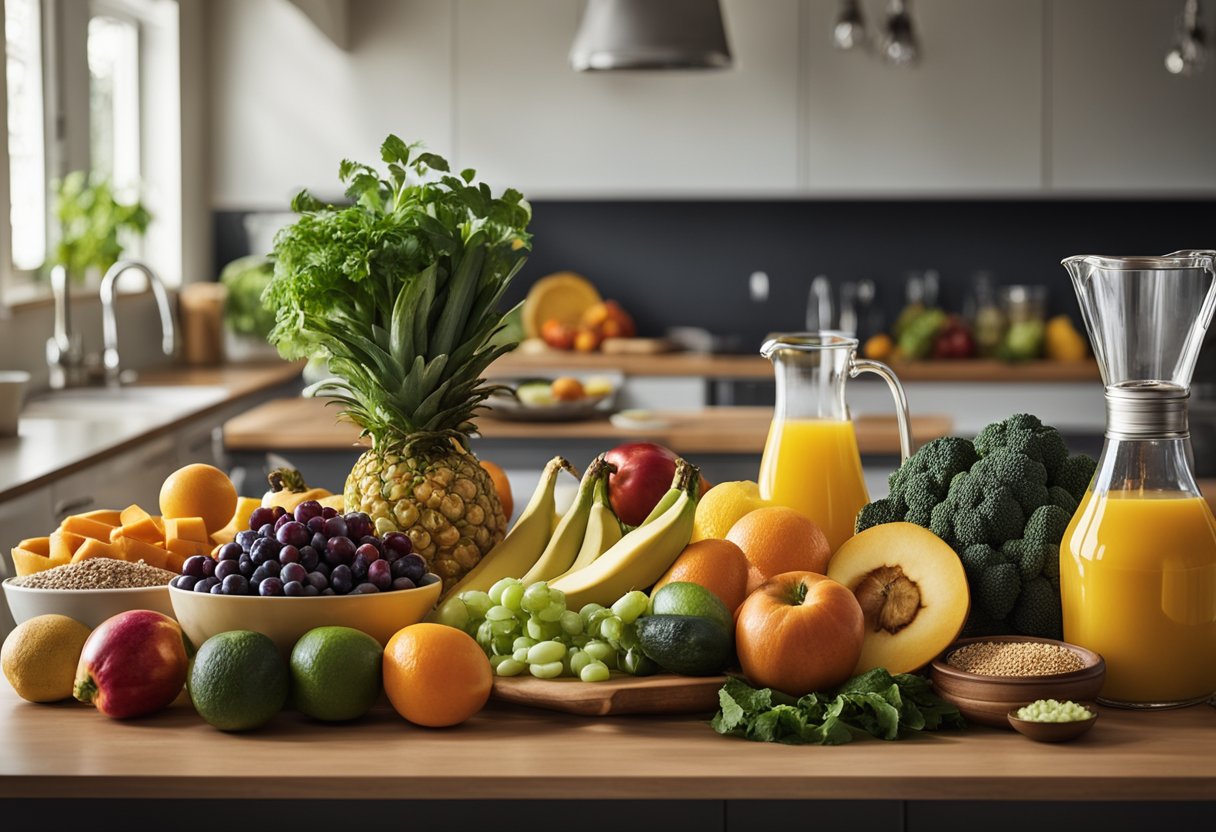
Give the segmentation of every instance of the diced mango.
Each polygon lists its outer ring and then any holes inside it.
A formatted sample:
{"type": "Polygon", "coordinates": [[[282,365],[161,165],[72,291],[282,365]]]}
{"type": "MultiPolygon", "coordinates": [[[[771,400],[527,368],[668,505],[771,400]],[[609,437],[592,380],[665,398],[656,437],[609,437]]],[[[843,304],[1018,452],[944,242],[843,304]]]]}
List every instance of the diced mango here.
{"type": "Polygon", "coordinates": [[[237,505],[235,513],[228,526],[233,529],[233,533],[249,529],[250,518],[254,510],[262,506],[260,498],[253,498],[240,496],[237,501],[237,505]]]}
{"type": "Polygon", "coordinates": [[[151,516],[137,504],[132,504],[120,512],[120,524],[126,526],[137,522],[140,520],[147,519],[151,516]]]}
{"type": "Polygon", "coordinates": [[[112,526],[117,526],[121,525],[121,511],[113,509],[98,509],[81,513],[79,516],[112,526]]]}
{"type": "Polygon", "coordinates": [[[187,556],[182,554],[171,552],[166,552],[166,560],[164,564],[161,568],[180,573],[187,556]]]}
{"type": "Polygon", "coordinates": [[[22,576],[49,569],[69,562],[65,560],[54,560],[49,557],[49,537],[44,537],[25,539],[11,550],[14,565],[17,576],[22,576]]]}
{"type": "Polygon", "coordinates": [[[71,562],[75,563],[94,558],[102,558],[121,559],[121,553],[116,546],[108,542],[103,542],[94,538],[86,538],[84,542],[73,555],[71,562]]]}
{"type": "Polygon", "coordinates": [[[48,552],[50,558],[64,563],[69,562],[75,553],[87,538],[69,531],[58,530],[49,536],[49,547],[48,552]]]}
{"type": "Polygon", "coordinates": [[[153,517],[147,517],[132,523],[119,527],[121,536],[140,540],[155,545],[160,545],[164,538],[163,530],[157,525],[153,517]]]}
{"type": "Polygon", "coordinates": [[[132,562],[142,560],[153,567],[166,568],[166,563],[170,553],[166,549],[135,538],[124,537],[119,540],[117,545],[123,559],[132,562]]]}
{"type": "Polygon", "coordinates": [[[166,548],[172,553],[183,555],[187,557],[195,555],[202,555],[209,554],[210,548],[208,543],[191,540],[186,540],[179,538],[174,538],[166,541],[166,548]]]}
{"type": "Polygon", "coordinates": [[[60,530],[77,534],[87,538],[108,542],[113,526],[89,518],[83,515],[70,515],[63,520],[60,526],[60,530]]]}
{"type": "Polygon", "coordinates": [[[192,541],[203,543],[207,542],[209,537],[203,519],[199,517],[187,517],[183,518],[166,518],[165,523],[165,540],[177,540],[192,541]]]}
{"type": "Polygon", "coordinates": [[[24,539],[17,544],[17,548],[20,548],[28,552],[46,557],[50,556],[50,540],[49,536],[24,539]]]}

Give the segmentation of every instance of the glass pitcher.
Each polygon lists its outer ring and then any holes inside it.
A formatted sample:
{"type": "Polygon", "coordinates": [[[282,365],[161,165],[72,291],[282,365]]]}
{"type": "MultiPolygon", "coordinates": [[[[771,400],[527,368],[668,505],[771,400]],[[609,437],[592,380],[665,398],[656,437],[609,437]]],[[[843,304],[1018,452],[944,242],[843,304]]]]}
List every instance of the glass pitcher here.
{"type": "Polygon", "coordinates": [[[864,372],[876,373],[886,380],[895,398],[902,460],[906,460],[912,450],[906,396],[894,372],[883,363],[857,358],[858,339],[836,331],[774,334],[761,347],[761,354],[773,362],[776,382],[776,399],[774,415],[761,462],[759,486],[762,497],[803,512],[823,528],[833,552],[853,534],[856,514],[869,501],[854,428],[845,402],[845,381],[864,372]]]}
{"type": "Polygon", "coordinates": [[[1064,639],[1104,655],[1107,673],[1099,701],[1116,706],[1151,708],[1183,705],[1207,699],[1216,689],[1216,520],[1193,479],[1193,457],[1187,420],[1189,386],[1203,338],[1216,308],[1216,251],[1180,251],[1161,257],[1074,256],[1062,261],[1071,276],[1106,388],[1106,439],[1093,481],[1065,533],[1060,549],[1060,582],[1064,639]]]}

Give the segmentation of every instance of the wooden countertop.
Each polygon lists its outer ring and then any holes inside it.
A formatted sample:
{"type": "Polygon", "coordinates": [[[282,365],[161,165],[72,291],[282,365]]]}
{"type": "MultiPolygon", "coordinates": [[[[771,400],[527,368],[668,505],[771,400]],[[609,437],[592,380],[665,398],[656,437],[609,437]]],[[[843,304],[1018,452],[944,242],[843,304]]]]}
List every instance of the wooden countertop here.
{"type": "MultiPolygon", "coordinates": [[[[557,423],[510,422],[482,416],[477,421],[484,440],[521,440],[572,439],[601,440],[607,448],[628,440],[644,440],[666,445],[678,453],[712,453],[761,454],[773,414],[770,407],[713,407],[695,411],[673,411],[656,413],[669,424],[662,429],[638,430],[617,428],[605,419],[557,423]]],[[[249,451],[348,450],[359,444],[359,428],[339,418],[335,407],[327,407],[325,399],[294,398],[269,401],[229,420],[223,427],[226,448],[249,451]]],[[[863,416],[855,419],[859,448],[865,454],[899,454],[899,445],[894,416],[863,416]]],[[[912,418],[913,439],[916,445],[951,432],[951,419],[943,416],[921,416],[912,418]]]]}
{"type": "MultiPolygon", "coordinates": [[[[196,405],[183,405],[167,411],[149,407],[136,412],[129,410],[120,413],[102,408],[91,409],[84,398],[73,412],[51,416],[23,414],[20,419],[18,437],[0,438],[0,502],[32,491],[68,474],[123,452],[148,439],[169,433],[185,423],[218,411],[249,396],[286,384],[299,377],[304,363],[273,362],[268,364],[233,365],[210,368],[170,368],[142,372],[133,387],[202,387],[214,389],[216,395],[196,405]]],[[[56,393],[35,396],[36,401],[52,402],[56,393]]],[[[95,388],[80,388],[86,395],[95,388]]],[[[69,396],[78,391],[69,390],[64,393],[69,396]]],[[[26,408],[38,414],[37,408],[26,408]]]]}
{"type": "Polygon", "coordinates": [[[831,748],[773,745],[720,737],[697,717],[580,717],[494,703],[461,727],[439,730],[414,728],[382,704],[362,720],[342,725],[321,725],[287,710],[260,731],[227,735],[206,725],[186,702],[144,719],[115,722],[80,704],[36,705],[20,701],[7,685],[0,685],[0,798],[308,798],[324,795],[356,799],[473,798],[618,798],[801,799],[1211,800],[1216,791],[1216,710],[1206,705],[1153,714],[1103,709],[1097,726],[1085,738],[1063,746],[1033,743],[1012,732],[979,727],[896,742],[863,739],[831,748]],[[288,759],[292,775],[277,777],[288,759]],[[609,761],[610,772],[588,760],[609,761]]]}
{"type": "MultiPolygon", "coordinates": [[[[769,379],[773,375],[770,361],[758,355],[713,355],[693,353],[673,353],[653,355],[615,355],[554,351],[534,352],[517,350],[502,357],[491,366],[489,374],[500,377],[575,371],[587,373],[616,371],[632,376],[698,376],[710,379],[769,379]]],[[[949,382],[1003,382],[1016,383],[1101,381],[1097,365],[1093,360],[1074,362],[1035,361],[1014,364],[994,360],[895,362],[892,366],[902,381],[949,382]]]]}

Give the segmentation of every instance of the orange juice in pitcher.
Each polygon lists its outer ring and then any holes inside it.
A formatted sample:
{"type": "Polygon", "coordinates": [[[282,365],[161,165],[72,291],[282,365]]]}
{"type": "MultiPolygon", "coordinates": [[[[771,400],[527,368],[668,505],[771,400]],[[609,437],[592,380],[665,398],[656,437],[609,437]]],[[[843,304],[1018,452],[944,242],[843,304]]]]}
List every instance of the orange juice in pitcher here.
{"type": "Polygon", "coordinates": [[[886,379],[896,400],[903,460],[911,453],[906,399],[896,376],[886,365],[856,357],[857,340],[839,332],[778,334],[767,339],[760,352],[773,361],[777,388],[776,405],[761,464],[759,486],[762,497],[803,512],[822,528],[833,551],[852,535],[857,512],[869,501],[855,433],[844,399],[846,380],[863,372],[873,372],[886,379]]]}

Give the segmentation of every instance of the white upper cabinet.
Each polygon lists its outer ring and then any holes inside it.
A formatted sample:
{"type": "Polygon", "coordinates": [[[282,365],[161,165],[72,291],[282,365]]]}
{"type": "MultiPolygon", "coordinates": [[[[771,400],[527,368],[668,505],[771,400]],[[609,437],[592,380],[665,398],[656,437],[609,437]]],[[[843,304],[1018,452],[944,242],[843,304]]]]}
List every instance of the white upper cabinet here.
{"type": "MultiPolygon", "coordinates": [[[[886,65],[874,54],[834,49],[831,30],[841,5],[835,0],[806,0],[803,31],[806,159],[804,187],[811,193],[893,194],[946,192],[963,195],[1036,191],[1042,183],[1043,0],[914,0],[909,6],[923,53],[919,65],[908,69],[886,65]]],[[[862,2],[872,35],[876,35],[885,19],[887,3],[862,2]]]]}
{"type": "MultiPolygon", "coordinates": [[[[1176,39],[1182,0],[1052,0],[1051,9],[1050,187],[1061,192],[1160,193],[1212,192],[1216,185],[1216,61],[1210,59],[1205,71],[1189,77],[1171,75],[1165,70],[1164,57],[1176,39]]],[[[1210,45],[1216,30],[1216,3],[1201,3],[1210,45]]]]}
{"type": "Polygon", "coordinates": [[[720,196],[793,193],[797,187],[799,8],[798,0],[724,0],[723,7],[736,67],[725,71],[693,71],[576,73],[567,58],[584,3],[576,0],[458,0],[454,64],[456,159],[479,170],[492,184],[510,183],[533,197],[660,196],[720,196]]]}

